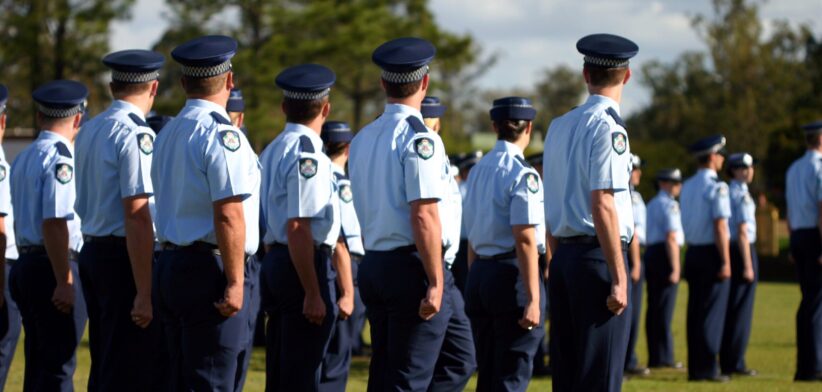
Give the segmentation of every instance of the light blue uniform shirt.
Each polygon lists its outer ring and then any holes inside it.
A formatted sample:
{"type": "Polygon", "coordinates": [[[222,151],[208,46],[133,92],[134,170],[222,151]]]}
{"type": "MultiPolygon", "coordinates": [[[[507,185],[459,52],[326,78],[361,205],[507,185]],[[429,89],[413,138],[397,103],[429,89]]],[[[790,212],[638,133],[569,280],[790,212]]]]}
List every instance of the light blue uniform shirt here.
{"type": "Polygon", "coordinates": [[[4,216],[4,224],[6,236],[6,241],[5,258],[11,260],[15,260],[19,258],[14,230],[14,214],[11,201],[10,176],[11,173],[10,166],[6,160],[4,150],[0,146],[0,216],[4,216]]]}
{"type": "Polygon", "coordinates": [[[361,230],[353,202],[353,192],[351,188],[350,179],[344,174],[344,169],[332,163],[338,191],[338,197],[340,201],[340,217],[342,230],[350,253],[354,255],[363,256],[365,252],[361,236],[361,230]]]}
{"type": "Polygon", "coordinates": [[[647,213],[646,240],[648,245],[656,245],[666,242],[669,233],[674,232],[676,236],[677,242],[680,246],[684,244],[684,237],[679,203],[665,191],[661,190],[647,205],[647,213]]]}
{"type": "Polygon", "coordinates": [[[245,254],[254,254],[259,246],[259,205],[260,167],[257,158],[244,134],[230,123],[224,108],[212,102],[198,99],[189,99],[179,114],[165,126],[156,139],[150,178],[154,186],[157,216],[155,223],[158,240],[178,245],[187,245],[197,241],[217,244],[213,220],[213,203],[230,197],[241,196],[246,227],[245,254]]]}
{"type": "Polygon", "coordinates": [[[689,245],[709,245],[715,243],[714,220],[724,219],[726,226],[731,215],[729,192],[727,184],[719,180],[715,171],[708,169],[700,169],[696,174],[683,183],[680,199],[682,211],[682,222],[686,240],[689,245]]]}
{"type": "Polygon", "coordinates": [[[585,103],[552,121],[546,137],[543,158],[543,170],[546,183],[545,208],[546,223],[554,237],[596,236],[591,207],[591,192],[595,190],[613,190],[622,241],[629,242],[633,235],[634,224],[629,183],[632,168],[630,147],[627,132],[619,115],[618,103],[611,99],[600,95],[591,95],[585,103]]]}
{"type": "Polygon", "coordinates": [[[49,131],[41,131],[37,139],[17,156],[11,170],[11,199],[16,211],[15,231],[18,246],[44,245],[42,231],[42,222],[47,219],[66,219],[69,231],[69,248],[77,252],[82,248],[82,236],[79,225],[79,218],[74,210],[75,196],[75,183],[73,151],[71,142],[59,134],[49,131]]]}
{"type": "Polygon", "coordinates": [[[301,218],[310,218],[312,235],[316,245],[324,244],[335,247],[340,234],[340,208],[331,160],[322,152],[323,143],[319,135],[311,129],[299,124],[287,123],[283,132],[268,145],[260,156],[263,167],[263,188],[261,193],[267,230],[264,241],[268,244],[276,243],[288,244],[287,223],[290,219],[301,218]],[[301,137],[306,137],[311,147],[301,145],[301,137]]]}
{"type": "Polygon", "coordinates": [[[146,123],[141,110],[128,102],[115,100],[109,108],[84,125],[77,136],[75,147],[76,154],[77,198],[75,207],[82,220],[82,234],[93,236],[125,236],[125,215],[122,203],[123,199],[140,195],[151,196],[153,192],[151,177],[151,163],[155,133],[146,123]]]}
{"type": "MultiPolygon", "coordinates": [[[[448,163],[447,168],[449,172],[446,197],[438,203],[443,240],[443,245],[445,250],[443,257],[446,265],[450,267],[453,263],[459,250],[459,244],[461,236],[461,232],[463,209],[462,195],[458,185],[452,173],[452,167],[448,163]]],[[[448,161],[447,154],[444,158],[447,163],[448,161]]]]}
{"type": "MultiPolygon", "coordinates": [[[[467,195],[467,179],[458,184],[458,188],[461,195],[461,200],[464,206],[465,199],[467,195]]],[[[461,221],[460,220],[461,227],[460,236],[460,240],[467,240],[467,234],[465,228],[464,230],[465,224],[465,214],[462,214],[461,221]]]]}
{"type": "Polygon", "coordinates": [[[633,216],[635,224],[635,238],[639,241],[639,245],[646,246],[646,216],[647,212],[644,200],[641,194],[633,188],[631,191],[631,196],[633,212],[633,216]]]}
{"type": "Polygon", "coordinates": [[[543,189],[538,173],[525,162],[521,149],[514,144],[504,141],[497,141],[493,149],[474,166],[468,180],[468,190],[465,205],[466,210],[482,212],[466,216],[466,229],[471,246],[479,256],[492,256],[513,251],[516,243],[511,228],[516,225],[532,225],[536,226],[544,224],[543,189]]]}
{"type": "Polygon", "coordinates": [[[819,204],[822,200],[822,154],[809,150],[806,154],[791,165],[786,176],[786,196],[789,226],[791,230],[818,228],[819,212],[819,204]]]}
{"type": "Polygon", "coordinates": [[[731,215],[729,223],[730,227],[730,239],[737,240],[739,236],[739,225],[746,223],[749,242],[752,244],[756,242],[757,225],[756,222],[756,206],[753,199],[750,194],[749,189],[747,184],[736,180],[732,180],[729,187],[731,210],[731,215]]]}
{"type": "Polygon", "coordinates": [[[387,104],[382,115],[359,132],[353,140],[350,149],[349,170],[353,191],[356,196],[354,204],[363,232],[366,250],[387,251],[415,243],[410,220],[411,202],[423,199],[440,201],[448,196],[449,163],[443,159],[445,149],[439,136],[423,126],[416,132],[407,118],[413,116],[422,125],[422,117],[418,110],[401,104],[387,104]]]}

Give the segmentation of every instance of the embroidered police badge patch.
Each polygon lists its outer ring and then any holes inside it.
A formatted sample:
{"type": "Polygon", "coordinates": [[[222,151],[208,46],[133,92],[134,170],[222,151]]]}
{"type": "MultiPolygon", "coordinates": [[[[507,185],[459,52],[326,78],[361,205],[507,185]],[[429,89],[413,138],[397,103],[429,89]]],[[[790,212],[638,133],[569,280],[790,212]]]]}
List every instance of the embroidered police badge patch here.
{"type": "Polygon", "coordinates": [[[539,190],[539,182],[536,175],[537,174],[529,173],[526,178],[526,183],[528,190],[532,193],[537,193],[539,190]]]}
{"type": "Polygon", "coordinates": [[[73,178],[73,166],[64,163],[56,165],[55,172],[55,177],[58,182],[62,184],[66,184],[70,182],[73,178]]]}
{"type": "Polygon", "coordinates": [[[142,153],[146,155],[151,155],[153,151],[153,146],[154,138],[150,134],[146,133],[141,133],[136,135],[138,143],[139,148],[142,153]]]}
{"type": "Polygon", "coordinates": [[[339,196],[342,201],[346,203],[350,203],[353,199],[353,193],[351,189],[350,185],[344,185],[340,187],[339,196]]]}
{"type": "Polygon", "coordinates": [[[613,132],[612,135],[612,146],[614,150],[617,154],[622,155],[627,149],[627,137],[624,133],[618,132],[613,132]]]}
{"type": "Polygon", "coordinates": [[[299,160],[299,171],[302,176],[307,179],[314,177],[317,173],[318,165],[317,160],[310,158],[303,158],[299,160]]]}
{"type": "Polygon", "coordinates": [[[6,168],[7,167],[0,165],[0,182],[1,182],[6,179],[7,173],[6,168]]]}
{"type": "Polygon", "coordinates": [[[241,140],[239,134],[235,131],[231,130],[221,131],[221,141],[224,147],[230,151],[234,152],[240,148],[241,144],[241,140]]]}
{"type": "Polygon", "coordinates": [[[415,151],[424,161],[432,157],[434,154],[435,149],[433,140],[429,138],[424,137],[417,140],[414,145],[415,151]]]}

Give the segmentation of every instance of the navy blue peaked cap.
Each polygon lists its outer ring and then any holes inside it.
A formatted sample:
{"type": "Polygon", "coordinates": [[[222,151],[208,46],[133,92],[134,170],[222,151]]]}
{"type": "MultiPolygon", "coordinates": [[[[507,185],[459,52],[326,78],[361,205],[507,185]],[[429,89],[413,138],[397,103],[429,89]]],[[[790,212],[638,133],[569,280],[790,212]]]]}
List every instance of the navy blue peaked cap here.
{"type": "Polygon", "coordinates": [[[757,161],[748,153],[742,152],[744,153],[737,153],[731,154],[728,158],[728,166],[731,168],[743,168],[752,167],[757,161]]]}
{"type": "Polygon", "coordinates": [[[182,73],[186,76],[198,78],[207,78],[216,76],[231,71],[231,65],[230,60],[235,55],[238,48],[238,42],[230,37],[218,35],[211,35],[197,38],[186,42],[178,46],[172,50],[171,54],[175,61],[182,65],[182,73]]]}
{"type": "Polygon", "coordinates": [[[704,137],[691,145],[689,149],[692,155],[697,156],[701,156],[719,152],[723,150],[726,144],[726,138],[720,134],[704,137]]]}
{"type": "Polygon", "coordinates": [[[818,120],[813,122],[806,124],[801,127],[806,134],[811,134],[822,133],[822,120],[818,120]]]}
{"type": "Polygon", "coordinates": [[[243,112],[245,108],[244,103],[243,95],[241,90],[237,88],[233,88],[230,92],[229,98],[227,102],[226,111],[229,112],[243,112]]]}
{"type": "Polygon", "coordinates": [[[530,99],[521,97],[507,97],[494,100],[492,108],[490,111],[490,116],[493,121],[512,120],[526,120],[530,121],[534,119],[536,115],[536,110],[534,109],[530,99]]]}
{"type": "Polygon", "coordinates": [[[659,181],[682,182],[682,176],[681,171],[677,168],[670,168],[664,169],[658,171],[655,177],[656,180],[659,181]]]}
{"type": "Polygon", "coordinates": [[[171,116],[165,115],[159,115],[155,114],[146,118],[146,121],[151,129],[156,133],[159,133],[162,128],[175,117],[171,116]]]}
{"type": "Polygon", "coordinates": [[[58,118],[69,117],[83,112],[85,108],[85,101],[88,95],[88,89],[81,83],[70,80],[56,80],[47,83],[34,90],[32,97],[36,103],[39,111],[47,117],[58,118]]]}
{"type": "Polygon", "coordinates": [[[459,170],[465,170],[469,169],[475,165],[480,161],[483,156],[483,152],[478,150],[476,151],[467,153],[464,158],[459,161],[458,166],[459,170]]]}
{"type": "Polygon", "coordinates": [[[353,139],[354,135],[350,127],[346,122],[338,121],[327,121],[322,125],[321,138],[324,143],[344,143],[349,142],[353,139]]]}
{"type": "Polygon", "coordinates": [[[527,162],[528,162],[532,165],[542,165],[543,163],[543,152],[538,152],[540,153],[535,153],[530,155],[525,158],[527,162]]]}
{"type": "Polygon", "coordinates": [[[275,82],[283,91],[284,97],[291,99],[304,100],[313,100],[320,99],[328,95],[336,80],[336,75],[332,70],[322,65],[316,64],[302,64],[285,69],[277,76],[275,82]]]}
{"type": "Polygon", "coordinates": [[[421,113],[423,118],[437,118],[442,117],[445,112],[446,108],[441,102],[438,97],[430,96],[426,96],[423,100],[421,106],[421,113]]]}
{"type": "Polygon", "coordinates": [[[112,53],[105,56],[102,61],[106,66],[112,70],[112,80],[127,83],[144,83],[159,79],[159,74],[158,70],[164,65],[165,59],[160,53],[146,50],[125,50],[112,53]]]}
{"type": "Polygon", "coordinates": [[[435,58],[436,50],[433,44],[423,39],[412,37],[405,37],[389,41],[379,46],[372,54],[372,61],[382,69],[382,78],[388,82],[400,84],[414,82],[422,79],[428,72],[428,64],[435,58]]]}
{"type": "Polygon", "coordinates": [[[586,64],[607,68],[614,68],[627,67],[629,63],[629,59],[635,56],[638,52],[639,48],[634,42],[626,38],[620,36],[609,34],[593,34],[584,37],[579,40],[576,45],[578,51],[584,55],[584,60],[586,64]]]}

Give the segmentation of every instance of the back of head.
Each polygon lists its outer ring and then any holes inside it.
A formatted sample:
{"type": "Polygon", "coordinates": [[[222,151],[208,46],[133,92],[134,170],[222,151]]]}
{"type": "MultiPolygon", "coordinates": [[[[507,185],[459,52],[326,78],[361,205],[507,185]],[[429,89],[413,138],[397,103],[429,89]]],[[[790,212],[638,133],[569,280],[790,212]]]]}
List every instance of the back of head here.
{"type": "Polygon", "coordinates": [[[490,117],[494,124],[498,134],[498,140],[513,142],[519,139],[536,116],[536,112],[531,102],[528,98],[518,97],[506,97],[495,100],[490,111],[490,117]]]}
{"type": "Polygon", "coordinates": [[[111,81],[110,86],[112,94],[115,99],[122,99],[129,96],[139,95],[144,94],[151,90],[151,86],[159,77],[159,70],[163,65],[165,61],[164,57],[160,54],[156,52],[145,50],[125,50],[108,54],[101,60],[111,71],[111,81]]]}
{"type": "Polygon", "coordinates": [[[303,64],[284,69],[276,78],[276,83],[283,91],[283,99],[282,106],[287,122],[301,124],[305,124],[314,120],[321,114],[328,101],[331,88],[335,82],[337,76],[329,68],[316,64],[303,64]]]}
{"type": "Polygon", "coordinates": [[[588,82],[591,87],[598,88],[604,88],[616,86],[622,84],[629,70],[629,60],[638,53],[638,47],[633,41],[620,36],[609,34],[593,34],[581,38],[576,45],[578,51],[584,55],[584,69],[588,77],[588,82]]]}
{"type": "Polygon", "coordinates": [[[407,37],[391,40],[381,45],[372,53],[372,61],[382,69],[381,76],[387,97],[397,99],[407,98],[422,90],[423,80],[430,70],[428,64],[433,60],[437,49],[429,42],[419,38],[407,37]]]}
{"type": "Polygon", "coordinates": [[[174,49],[171,54],[176,61],[181,64],[182,82],[183,87],[189,97],[202,97],[215,95],[225,91],[228,76],[232,68],[231,59],[237,51],[238,42],[230,37],[215,35],[200,37],[186,42],[174,49]]]}

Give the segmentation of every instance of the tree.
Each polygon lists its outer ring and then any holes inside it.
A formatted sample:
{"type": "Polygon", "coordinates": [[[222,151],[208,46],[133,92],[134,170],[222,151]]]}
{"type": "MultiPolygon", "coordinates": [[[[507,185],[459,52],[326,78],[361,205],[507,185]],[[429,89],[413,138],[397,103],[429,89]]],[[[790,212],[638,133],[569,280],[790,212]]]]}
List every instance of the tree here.
{"type": "Polygon", "coordinates": [[[567,112],[579,104],[586,92],[586,84],[579,70],[575,70],[565,65],[561,65],[554,68],[543,70],[543,77],[537,84],[535,88],[535,97],[538,113],[535,123],[535,129],[546,130],[551,120],[567,112]]]}

